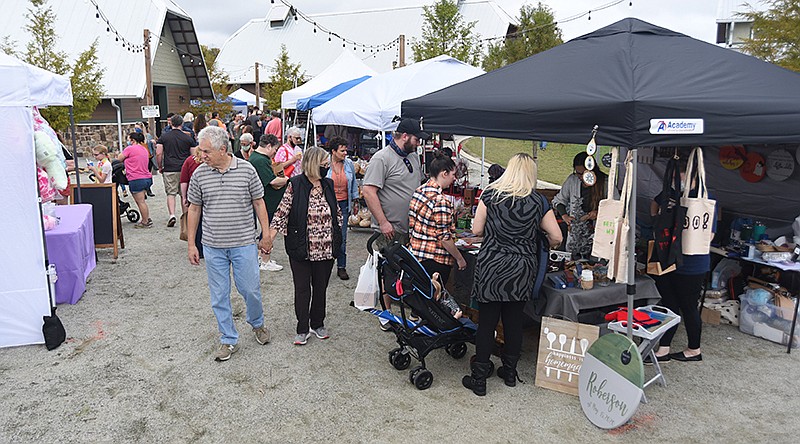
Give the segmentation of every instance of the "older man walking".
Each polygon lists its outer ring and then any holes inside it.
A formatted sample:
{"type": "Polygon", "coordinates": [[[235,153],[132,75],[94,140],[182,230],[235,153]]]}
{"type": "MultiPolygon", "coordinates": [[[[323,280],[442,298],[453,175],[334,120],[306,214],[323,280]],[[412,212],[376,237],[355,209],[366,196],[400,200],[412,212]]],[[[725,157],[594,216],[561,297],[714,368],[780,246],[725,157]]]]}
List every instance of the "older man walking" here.
{"type": "Polygon", "coordinates": [[[264,323],[258,260],[258,251],[269,253],[272,247],[266,208],[263,198],[264,189],[254,168],[249,162],[231,156],[227,132],[222,128],[210,126],[200,131],[198,136],[200,156],[205,163],[197,168],[191,178],[188,191],[189,210],[188,223],[188,257],[191,264],[199,266],[199,253],[194,240],[199,217],[202,213],[203,233],[202,241],[212,308],[216,318],[221,336],[219,348],[215,355],[216,361],[226,361],[239,349],[238,334],[233,321],[230,298],[231,287],[230,274],[232,269],[237,290],[245,300],[247,321],[253,329],[256,341],[263,345],[270,341],[270,333],[264,323]],[[254,211],[258,218],[263,235],[256,247],[256,231],[253,223],[254,211]]]}

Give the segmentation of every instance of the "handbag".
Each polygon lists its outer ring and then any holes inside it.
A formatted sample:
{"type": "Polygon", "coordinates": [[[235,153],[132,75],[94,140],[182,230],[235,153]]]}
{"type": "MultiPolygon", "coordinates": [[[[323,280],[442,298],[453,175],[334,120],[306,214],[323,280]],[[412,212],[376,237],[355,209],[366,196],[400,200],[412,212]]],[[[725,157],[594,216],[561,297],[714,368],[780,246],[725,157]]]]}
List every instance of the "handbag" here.
{"type": "Polygon", "coordinates": [[[680,204],[680,174],[677,155],[668,161],[662,185],[661,200],[659,207],[659,214],[653,217],[654,245],[654,251],[662,269],[667,269],[673,265],[682,263],[681,248],[682,237],[681,233],[686,210],[680,204]]]}
{"type": "Polygon", "coordinates": [[[716,201],[708,198],[708,192],[705,181],[705,170],[703,161],[702,148],[696,147],[691,152],[688,163],[686,177],[686,185],[680,200],[680,205],[685,214],[683,220],[681,250],[684,255],[704,255],[709,254],[711,241],[713,237],[714,219],[716,201]],[[697,186],[697,197],[690,197],[690,193],[695,177],[697,186]],[[695,158],[697,162],[697,167],[695,172],[694,165],[695,158]]]}
{"type": "Polygon", "coordinates": [[[180,217],[180,232],[179,236],[180,240],[184,241],[188,241],[188,213],[183,213],[180,217]]]}
{"type": "Polygon", "coordinates": [[[614,199],[614,189],[616,183],[618,148],[614,147],[611,152],[612,157],[611,166],[607,183],[607,197],[599,202],[592,247],[592,256],[605,259],[610,259],[614,253],[614,245],[616,241],[616,228],[615,221],[623,214],[624,206],[622,199],[614,199]]]}
{"type": "Polygon", "coordinates": [[[654,253],[654,249],[655,241],[653,240],[648,241],[647,264],[647,274],[655,275],[659,276],[662,275],[667,274],[676,270],[676,266],[674,263],[665,269],[661,267],[661,263],[659,262],[657,257],[654,253]]]}
{"type": "Polygon", "coordinates": [[[615,234],[614,249],[614,253],[609,261],[608,268],[608,277],[615,280],[618,283],[628,283],[628,258],[630,253],[629,246],[628,235],[630,231],[629,209],[632,187],[632,180],[630,172],[632,169],[633,158],[629,150],[625,163],[626,172],[621,197],[624,206],[622,215],[616,218],[614,224],[615,234]]]}
{"type": "Polygon", "coordinates": [[[367,310],[375,308],[380,294],[380,288],[377,269],[378,259],[378,253],[369,255],[364,265],[360,269],[357,285],[354,294],[354,306],[360,310],[367,310]]]}

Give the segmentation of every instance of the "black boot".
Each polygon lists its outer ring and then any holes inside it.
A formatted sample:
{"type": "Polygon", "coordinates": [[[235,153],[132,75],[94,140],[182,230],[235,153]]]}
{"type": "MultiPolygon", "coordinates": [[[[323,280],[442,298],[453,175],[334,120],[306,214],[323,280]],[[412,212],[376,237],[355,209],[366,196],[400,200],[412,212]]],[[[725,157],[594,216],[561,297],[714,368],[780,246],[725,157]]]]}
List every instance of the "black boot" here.
{"type": "Polygon", "coordinates": [[[486,380],[491,371],[491,363],[485,363],[473,362],[471,365],[471,375],[464,376],[462,379],[462,384],[467,388],[472,390],[475,395],[482,396],[486,396],[486,380]]]}
{"type": "Polygon", "coordinates": [[[515,387],[518,380],[522,382],[518,375],[516,368],[520,355],[513,356],[505,355],[501,357],[502,363],[503,364],[497,371],[497,376],[504,380],[505,384],[510,387],[515,387]]]}

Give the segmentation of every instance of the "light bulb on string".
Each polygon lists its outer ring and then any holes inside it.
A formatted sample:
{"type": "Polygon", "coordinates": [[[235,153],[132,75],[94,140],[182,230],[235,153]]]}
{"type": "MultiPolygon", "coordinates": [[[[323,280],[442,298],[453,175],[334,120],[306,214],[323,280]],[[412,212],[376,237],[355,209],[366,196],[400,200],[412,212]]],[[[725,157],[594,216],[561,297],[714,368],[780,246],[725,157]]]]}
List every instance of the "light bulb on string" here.
{"type": "Polygon", "coordinates": [[[589,10],[588,13],[588,19],[590,22],[591,18],[591,10],[589,10]]]}
{"type": "Polygon", "coordinates": [[[100,14],[98,11],[96,14],[96,22],[99,23],[100,21],[100,14]]]}

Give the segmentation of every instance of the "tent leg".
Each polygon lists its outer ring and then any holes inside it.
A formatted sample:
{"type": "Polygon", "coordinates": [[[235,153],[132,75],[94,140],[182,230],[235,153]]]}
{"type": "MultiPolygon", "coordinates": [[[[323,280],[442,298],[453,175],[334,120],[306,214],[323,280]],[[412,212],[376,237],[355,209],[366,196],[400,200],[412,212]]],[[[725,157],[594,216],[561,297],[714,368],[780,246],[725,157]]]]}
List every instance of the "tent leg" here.
{"type": "Polygon", "coordinates": [[[76,201],[72,203],[81,203],[82,201],[81,197],[80,180],[80,174],[77,154],[76,133],[74,117],[74,113],[73,106],[69,106],[69,112],[72,142],[72,146],[74,165],[76,180],[76,189],[75,193],[76,201]]]}
{"type": "Polygon", "coordinates": [[[632,158],[631,167],[631,180],[632,184],[630,196],[629,213],[629,223],[630,227],[628,235],[629,254],[627,259],[628,261],[627,292],[628,298],[627,305],[628,309],[627,330],[627,337],[632,341],[633,309],[634,301],[636,293],[635,278],[635,268],[636,264],[635,255],[635,240],[637,207],[636,203],[637,189],[637,149],[633,148],[631,151],[632,158]]]}
{"type": "Polygon", "coordinates": [[[481,189],[485,189],[486,185],[484,182],[485,160],[485,137],[481,137],[482,143],[481,169],[480,181],[480,185],[481,189]]]}

